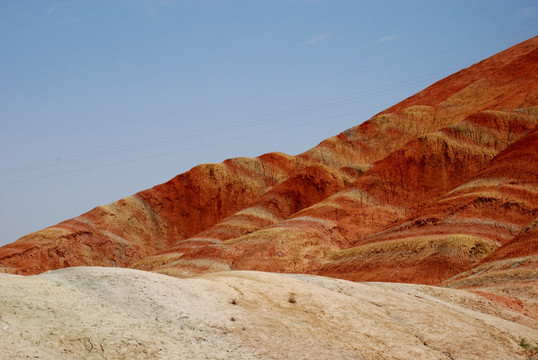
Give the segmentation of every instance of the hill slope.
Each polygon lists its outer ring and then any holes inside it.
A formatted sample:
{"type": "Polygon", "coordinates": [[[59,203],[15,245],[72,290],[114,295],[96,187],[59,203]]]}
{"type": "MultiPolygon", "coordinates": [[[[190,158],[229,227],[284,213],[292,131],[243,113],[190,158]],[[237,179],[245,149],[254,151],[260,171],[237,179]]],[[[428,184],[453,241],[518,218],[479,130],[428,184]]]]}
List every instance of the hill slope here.
{"type": "MultiPolygon", "coordinates": [[[[232,269],[311,273],[356,280],[376,280],[433,284],[439,284],[471,269],[512,243],[523,227],[537,216],[536,129],[538,122],[538,82],[536,78],[538,59],[538,37],[534,37],[442,80],[363,123],[326,140],[314,148],[296,156],[273,152],[254,158],[236,158],[217,164],[200,165],[162,184],[24,237],[0,249],[0,269],[4,272],[28,275],[71,266],[109,266],[132,267],[182,276],[232,269]]],[[[536,256],[519,246],[520,256],[536,256]]]]}
{"type": "Polygon", "coordinates": [[[523,349],[519,344],[522,338],[532,341],[538,337],[537,322],[516,323],[518,315],[470,292],[411,284],[355,283],[342,280],[302,275],[288,275],[253,272],[236,272],[218,273],[190,279],[179,279],[158,274],[118,268],[70,268],[22,278],[15,275],[1,275],[0,307],[2,311],[0,321],[0,352],[3,358],[17,359],[31,357],[50,359],[145,359],[149,358],[244,359],[410,359],[523,359],[523,349]]]}

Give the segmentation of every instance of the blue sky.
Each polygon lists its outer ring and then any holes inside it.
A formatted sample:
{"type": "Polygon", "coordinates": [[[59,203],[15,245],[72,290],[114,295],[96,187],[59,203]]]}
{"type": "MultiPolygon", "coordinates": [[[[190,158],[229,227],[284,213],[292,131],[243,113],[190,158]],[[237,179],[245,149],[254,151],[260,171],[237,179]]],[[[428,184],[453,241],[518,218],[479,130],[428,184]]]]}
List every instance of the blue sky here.
{"type": "Polygon", "coordinates": [[[0,246],[24,235],[166,181],[200,163],[219,162],[231,157],[260,155],[274,150],[296,155],[318,144],[322,140],[369,119],[373,115],[450,74],[538,34],[538,5],[536,1],[431,1],[309,1],[305,0],[269,1],[190,1],[100,0],[46,1],[4,0],[0,2],[0,246]]]}

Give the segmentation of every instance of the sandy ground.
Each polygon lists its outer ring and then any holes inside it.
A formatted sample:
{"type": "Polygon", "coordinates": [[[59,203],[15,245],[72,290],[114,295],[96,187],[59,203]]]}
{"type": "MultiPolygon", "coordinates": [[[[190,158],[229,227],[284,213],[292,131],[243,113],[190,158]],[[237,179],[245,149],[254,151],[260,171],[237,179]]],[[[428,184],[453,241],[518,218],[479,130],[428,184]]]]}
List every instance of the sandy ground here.
{"type": "Polygon", "coordinates": [[[322,359],[524,359],[519,339],[524,338],[531,342],[538,339],[538,324],[466,291],[416,285],[385,283],[357,283],[321,277],[254,272],[227,272],[186,279],[129,269],[80,267],[59,270],[28,277],[0,274],[0,359],[322,359]]]}

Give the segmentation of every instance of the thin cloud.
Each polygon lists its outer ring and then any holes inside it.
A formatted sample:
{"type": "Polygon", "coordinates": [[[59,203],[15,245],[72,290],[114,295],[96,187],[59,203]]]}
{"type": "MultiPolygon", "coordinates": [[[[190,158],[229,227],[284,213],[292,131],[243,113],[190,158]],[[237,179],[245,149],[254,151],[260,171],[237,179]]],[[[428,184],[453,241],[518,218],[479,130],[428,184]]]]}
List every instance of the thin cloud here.
{"type": "Polygon", "coordinates": [[[526,7],[524,8],[518,8],[516,11],[516,15],[519,17],[526,18],[530,18],[535,17],[536,13],[536,8],[534,7],[526,7]]]}
{"type": "Polygon", "coordinates": [[[375,41],[374,43],[377,44],[383,43],[394,40],[397,37],[393,35],[387,35],[389,36],[384,36],[375,41]]]}
{"type": "Polygon", "coordinates": [[[77,13],[76,8],[71,4],[64,2],[58,2],[53,4],[47,8],[45,13],[47,17],[55,17],[61,21],[72,24],[81,23],[82,19],[77,13]]]}
{"type": "Polygon", "coordinates": [[[54,3],[56,4],[52,4],[46,11],[46,14],[49,15],[55,12],[57,12],[61,10],[61,9],[65,7],[66,6],[62,3],[54,3]]]}
{"type": "Polygon", "coordinates": [[[320,42],[324,41],[330,38],[331,37],[327,34],[320,34],[322,35],[317,35],[312,37],[303,43],[303,45],[313,45],[320,42]]]}

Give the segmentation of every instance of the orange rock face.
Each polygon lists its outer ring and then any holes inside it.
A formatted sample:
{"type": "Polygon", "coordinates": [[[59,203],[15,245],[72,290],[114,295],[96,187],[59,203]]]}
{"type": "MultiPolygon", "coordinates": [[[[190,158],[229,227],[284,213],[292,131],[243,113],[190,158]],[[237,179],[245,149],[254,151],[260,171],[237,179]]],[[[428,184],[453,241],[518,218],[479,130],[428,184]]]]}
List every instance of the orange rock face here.
{"type": "MultiPolygon", "coordinates": [[[[340,273],[346,278],[354,280],[374,280],[436,284],[469,269],[497,249],[504,254],[504,245],[516,251],[514,245],[508,245],[521,228],[538,215],[538,199],[536,195],[536,185],[538,181],[538,131],[533,131],[488,162],[485,168],[473,177],[439,198],[417,209],[412,216],[379,232],[359,238],[351,247],[333,254],[330,262],[323,267],[322,274],[333,276],[340,273]]],[[[518,249],[526,255],[532,255],[532,246],[526,249],[519,245],[518,249]]]]}
{"type": "Polygon", "coordinates": [[[538,189],[538,83],[536,76],[538,61],[538,36],[444,79],[359,125],[328,139],[296,157],[274,152],[255,158],[236,158],[217,164],[200,165],[162,184],[22,238],[0,249],[0,271],[22,274],[32,274],[63,267],[85,265],[132,267],[180,276],[233,269],[310,273],[358,281],[410,282],[464,288],[537,319],[535,303],[538,286],[538,250],[537,245],[538,189]]]}
{"type": "Polygon", "coordinates": [[[538,218],[535,218],[521,229],[518,235],[483,259],[471,269],[445,281],[442,285],[449,287],[469,290],[534,319],[538,319],[538,218]]]}

